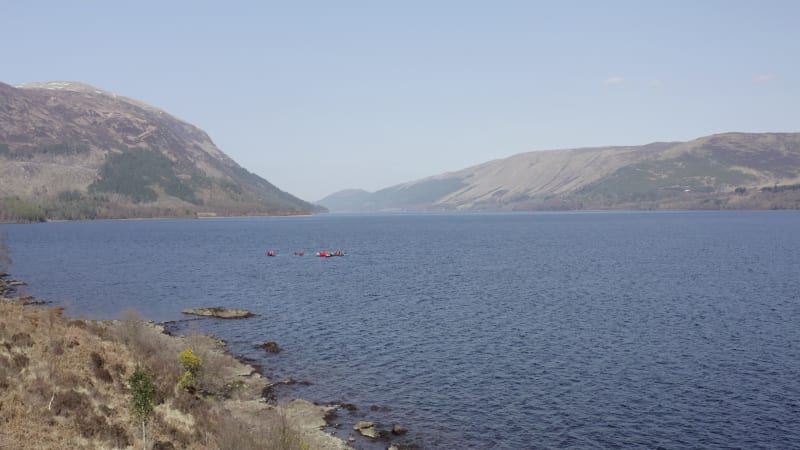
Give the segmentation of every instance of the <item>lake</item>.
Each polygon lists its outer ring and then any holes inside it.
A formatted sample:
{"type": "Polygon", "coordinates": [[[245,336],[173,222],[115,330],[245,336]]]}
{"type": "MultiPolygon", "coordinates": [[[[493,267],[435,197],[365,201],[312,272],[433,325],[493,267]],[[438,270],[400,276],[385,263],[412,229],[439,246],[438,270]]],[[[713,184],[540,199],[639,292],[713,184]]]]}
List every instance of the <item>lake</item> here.
{"type": "Polygon", "coordinates": [[[256,360],[270,378],[309,381],[281,390],[281,396],[357,404],[358,412],[341,414],[344,437],[357,419],[376,420],[389,427],[396,422],[411,429],[406,440],[428,448],[798,448],[800,442],[800,214],[796,210],[761,212],[613,212],[485,214],[330,215],[303,217],[74,222],[0,226],[13,252],[12,276],[31,283],[27,292],[65,306],[72,315],[108,319],[132,307],[146,318],[159,321],[183,319],[181,309],[198,306],[242,307],[257,313],[255,318],[236,321],[207,319],[185,323],[182,331],[210,332],[228,341],[232,352],[256,360]],[[268,355],[252,346],[268,340],[276,340],[285,351],[268,355]],[[347,251],[345,257],[317,258],[312,255],[322,249],[347,251]],[[277,257],[265,257],[266,249],[276,250],[277,257]]]}

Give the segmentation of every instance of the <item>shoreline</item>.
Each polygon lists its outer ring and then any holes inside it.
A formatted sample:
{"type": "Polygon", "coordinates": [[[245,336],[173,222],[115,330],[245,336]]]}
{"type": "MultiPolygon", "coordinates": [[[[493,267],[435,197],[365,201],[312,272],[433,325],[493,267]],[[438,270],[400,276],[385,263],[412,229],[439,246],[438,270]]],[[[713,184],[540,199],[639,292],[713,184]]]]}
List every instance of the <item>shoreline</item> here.
{"type": "Polygon", "coordinates": [[[289,448],[348,449],[345,441],[324,431],[329,416],[337,409],[337,405],[321,406],[302,399],[293,399],[282,404],[267,402],[262,395],[273,383],[256,367],[229,352],[224,342],[217,338],[205,335],[193,336],[169,335],[163,325],[130,317],[108,322],[63,316],[64,307],[26,303],[32,296],[20,295],[17,287],[26,286],[0,272],[0,342],[6,343],[0,351],[0,384],[9,386],[0,395],[0,401],[29,407],[0,409],[0,417],[7,425],[0,433],[0,447],[31,441],[38,448],[141,447],[141,428],[135,426],[127,406],[129,394],[126,381],[138,364],[152,373],[158,390],[154,414],[150,426],[148,445],[156,444],[163,448],[213,448],[230,444],[242,448],[264,448],[248,445],[257,442],[283,442],[289,448]],[[163,374],[181,374],[176,350],[190,348],[203,357],[203,378],[196,393],[184,392],[176,387],[177,380],[163,374]],[[52,386],[39,386],[48,378],[52,379],[52,386]],[[256,435],[245,443],[243,433],[256,435]]]}
{"type": "MultiPolygon", "coordinates": [[[[260,440],[275,439],[275,428],[284,432],[279,438],[288,448],[334,450],[356,448],[377,449],[414,449],[420,447],[401,438],[407,431],[398,424],[387,430],[354,412],[359,408],[350,404],[320,404],[299,398],[278,399],[275,389],[302,383],[290,378],[276,382],[265,376],[263,366],[246,357],[232,353],[224,340],[212,335],[180,335],[181,323],[209,318],[201,317],[159,322],[143,320],[132,312],[117,320],[77,319],[63,315],[64,308],[19,292],[28,284],[10,279],[7,273],[0,271],[0,344],[6,340],[7,355],[0,350],[0,370],[5,360],[27,359],[11,391],[28,394],[41,372],[47,372],[51,376],[58,371],[73,372],[72,381],[60,388],[53,388],[51,403],[58,403],[63,396],[83,396],[79,406],[96,402],[118,406],[99,408],[87,415],[117,431],[115,447],[128,448],[142,445],[125,404],[128,393],[125,381],[137,365],[147,366],[156,376],[161,399],[156,408],[150,439],[166,448],[210,448],[216,447],[209,442],[201,443],[197,428],[209,421],[209,415],[222,420],[211,433],[204,431],[206,439],[233,439],[231,430],[238,430],[237,440],[255,432],[260,440]],[[177,389],[172,375],[179,374],[177,353],[191,347],[204,361],[204,372],[208,377],[199,393],[190,395],[177,389]],[[39,343],[59,338],[63,340],[69,338],[72,352],[92,361],[68,369],[56,367],[64,356],[47,354],[52,345],[39,348],[39,343]],[[8,344],[26,335],[35,343],[21,353],[8,344]],[[104,392],[89,396],[80,392],[91,392],[108,379],[113,379],[112,392],[104,392]],[[43,320],[49,323],[48,334],[35,338],[44,331],[36,325],[43,320]],[[341,427],[343,422],[356,421],[360,427],[341,427]],[[73,386],[75,378],[82,378],[87,386],[73,386]],[[16,318],[13,324],[8,321],[11,316],[16,318]],[[110,361],[116,361],[112,371],[110,361]],[[21,331],[9,333],[18,327],[21,331]]],[[[54,421],[26,427],[26,433],[50,437],[56,424],[66,436],[63,428],[74,428],[73,442],[79,447],[104,447],[98,441],[111,439],[101,433],[83,428],[78,410],[71,414],[68,408],[59,408],[54,421]]],[[[12,425],[38,421],[24,414],[9,419],[0,408],[0,419],[12,425]]],[[[0,446],[20,442],[21,436],[0,430],[0,446]]],[[[55,444],[45,439],[36,445],[42,448],[59,448],[64,443],[55,444]]],[[[238,442],[234,448],[271,448],[238,442]]]]}
{"type": "MultiPolygon", "coordinates": [[[[320,431],[341,441],[346,449],[377,450],[417,450],[423,448],[414,439],[407,439],[409,430],[403,426],[393,422],[388,425],[374,417],[376,412],[390,411],[390,408],[376,406],[362,407],[348,402],[323,400],[313,401],[290,395],[281,395],[278,391],[284,389],[291,390],[295,387],[310,385],[311,381],[299,380],[290,375],[280,380],[272,379],[266,375],[264,365],[251,358],[233,352],[228,349],[226,341],[213,334],[202,335],[218,342],[225,353],[242,365],[263,378],[267,382],[261,392],[260,400],[272,405],[276,405],[287,402],[291,403],[296,401],[308,403],[324,410],[324,423],[316,421],[319,426],[320,431]]],[[[184,324],[191,322],[217,319],[236,322],[248,318],[223,318],[202,315],[183,319],[152,322],[156,327],[162,327],[165,334],[180,339],[186,335],[179,334],[184,324]]]]}

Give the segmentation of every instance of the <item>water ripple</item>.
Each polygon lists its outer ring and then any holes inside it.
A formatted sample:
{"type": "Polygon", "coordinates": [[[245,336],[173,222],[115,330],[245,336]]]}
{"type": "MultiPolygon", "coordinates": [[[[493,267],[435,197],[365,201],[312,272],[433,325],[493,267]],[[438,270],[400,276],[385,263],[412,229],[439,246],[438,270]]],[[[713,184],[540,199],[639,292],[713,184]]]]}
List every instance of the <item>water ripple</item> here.
{"type": "Polygon", "coordinates": [[[273,377],[313,381],[284,393],[322,401],[346,401],[360,405],[358,416],[409,426],[412,440],[432,448],[791,448],[800,446],[800,309],[800,214],[793,212],[734,213],[642,213],[355,216],[228,220],[56,223],[33,226],[3,226],[14,252],[14,275],[31,282],[34,294],[66,304],[74,313],[110,319],[132,306],[153,320],[177,319],[185,306],[212,305],[249,308],[259,315],[244,322],[201,321],[202,329],[228,340],[233,351],[261,361],[273,377]],[[341,258],[294,257],[294,249],[346,248],[348,256],[341,258]],[[277,340],[285,352],[268,356],[252,347],[266,340],[277,340]],[[278,257],[264,258],[264,248],[278,249],[278,257]]]}

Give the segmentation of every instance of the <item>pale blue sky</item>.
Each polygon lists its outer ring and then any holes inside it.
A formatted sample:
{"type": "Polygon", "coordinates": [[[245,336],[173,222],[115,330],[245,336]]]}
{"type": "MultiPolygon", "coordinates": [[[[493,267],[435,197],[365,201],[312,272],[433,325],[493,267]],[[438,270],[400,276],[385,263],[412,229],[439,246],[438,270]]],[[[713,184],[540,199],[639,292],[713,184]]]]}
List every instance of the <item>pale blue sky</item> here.
{"type": "Polygon", "coordinates": [[[0,1],[0,37],[3,43],[1,81],[12,84],[34,81],[76,80],[153,104],[206,130],[218,146],[240,164],[293,194],[313,201],[342,188],[357,187],[372,190],[530,150],[684,140],[725,131],[799,131],[800,85],[800,1],[432,1],[204,2],[0,1]]]}

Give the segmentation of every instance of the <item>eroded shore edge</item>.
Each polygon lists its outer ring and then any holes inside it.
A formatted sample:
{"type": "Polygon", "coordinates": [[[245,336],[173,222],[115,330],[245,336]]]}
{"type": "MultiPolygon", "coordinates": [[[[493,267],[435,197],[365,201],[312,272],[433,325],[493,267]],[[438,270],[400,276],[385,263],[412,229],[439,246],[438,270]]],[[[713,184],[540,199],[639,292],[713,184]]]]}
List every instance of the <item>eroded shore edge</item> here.
{"type": "MultiPolygon", "coordinates": [[[[341,449],[352,448],[331,429],[337,411],[346,411],[354,405],[318,405],[300,398],[278,404],[267,394],[275,387],[289,382],[268,380],[257,365],[228,351],[225,342],[212,336],[171,335],[163,324],[129,318],[112,321],[70,318],[63,315],[63,308],[25,294],[25,282],[10,279],[7,273],[0,273],[0,342],[5,348],[0,350],[0,367],[8,366],[3,378],[11,381],[4,394],[27,406],[18,410],[0,410],[0,415],[8,425],[0,434],[0,444],[32,441],[24,436],[39,436],[34,440],[39,448],[58,448],[62,446],[121,448],[140,446],[140,430],[127,407],[130,392],[126,382],[133,370],[143,359],[135,340],[151,341],[163,349],[195,348],[212,363],[223,389],[233,386],[231,392],[206,392],[215,414],[229,417],[243,429],[264,429],[264,421],[290,428],[298,448],[341,449]],[[52,379],[50,396],[33,394],[35,384],[48,377],[52,379]],[[92,429],[82,422],[88,416],[104,428],[115,428],[116,436],[92,429]],[[71,412],[62,398],[74,399],[79,408],[71,412]],[[69,380],[60,387],[55,380],[69,380]]],[[[177,398],[165,398],[158,403],[148,438],[160,448],[214,448],[213,436],[192,442],[192,437],[202,434],[196,429],[203,423],[179,405],[177,398]]],[[[357,432],[377,445],[397,449],[418,447],[391,443],[392,433],[403,434],[406,429],[381,430],[369,422],[359,422],[357,432]]]]}

